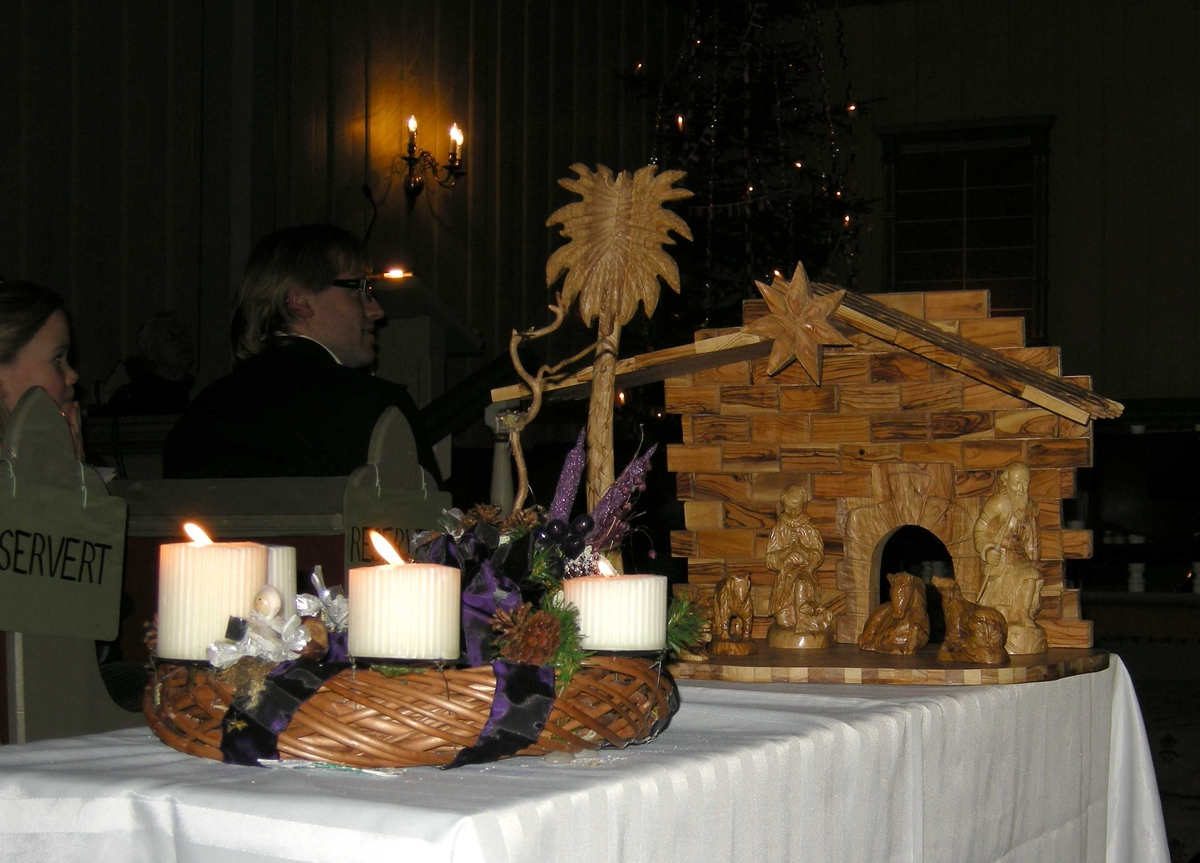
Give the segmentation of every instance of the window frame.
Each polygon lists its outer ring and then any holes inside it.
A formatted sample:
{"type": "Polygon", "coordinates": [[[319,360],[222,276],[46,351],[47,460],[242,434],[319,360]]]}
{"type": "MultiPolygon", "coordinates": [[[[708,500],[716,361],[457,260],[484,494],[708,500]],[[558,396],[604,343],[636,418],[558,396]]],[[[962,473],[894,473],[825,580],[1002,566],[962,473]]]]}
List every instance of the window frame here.
{"type": "MultiPolygon", "coordinates": [[[[1031,307],[1029,314],[1025,316],[1027,345],[1045,344],[1048,283],[1049,145],[1054,116],[1043,115],[949,124],[943,123],[887,128],[878,132],[882,145],[884,200],[882,219],[884,230],[884,292],[898,292],[906,289],[897,285],[897,216],[896,170],[898,157],[907,154],[947,153],[963,156],[969,152],[1027,153],[1033,157],[1033,265],[1031,307]]],[[[979,289],[983,286],[962,285],[944,290],[979,289]]]]}

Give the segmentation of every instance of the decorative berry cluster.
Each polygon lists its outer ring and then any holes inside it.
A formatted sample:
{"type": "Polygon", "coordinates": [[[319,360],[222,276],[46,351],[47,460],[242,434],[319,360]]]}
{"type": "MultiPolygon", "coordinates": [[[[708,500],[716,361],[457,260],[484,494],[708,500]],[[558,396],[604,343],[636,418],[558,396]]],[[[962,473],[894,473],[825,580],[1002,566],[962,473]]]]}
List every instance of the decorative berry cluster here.
{"type": "Polygon", "coordinates": [[[594,527],[594,522],[591,516],[584,514],[575,518],[569,525],[563,519],[553,519],[534,533],[537,543],[544,546],[556,545],[566,559],[574,559],[582,553],[587,545],[587,539],[594,527]]]}

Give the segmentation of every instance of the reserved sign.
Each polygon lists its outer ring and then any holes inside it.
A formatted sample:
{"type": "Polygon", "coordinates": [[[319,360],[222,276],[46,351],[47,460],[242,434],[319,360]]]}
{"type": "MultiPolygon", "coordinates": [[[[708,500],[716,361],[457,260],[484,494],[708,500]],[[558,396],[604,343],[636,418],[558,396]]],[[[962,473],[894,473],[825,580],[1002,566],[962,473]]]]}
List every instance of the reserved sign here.
{"type": "Polygon", "coordinates": [[[0,531],[0,571],[54,578],[72,581],[102,584],[105,572],[105,560],[111,544],[93,542],[80,537],[60,536],[39,532],[32,532],[18,528],[0,531]]]}
{"type": "Polygon", "coordinates": [[[92,494],[85,507],[82,490],[71,490],[24,481],[17,483],[17,494],[0,486],[0,630],[111,640],[116,637],[119,620],[127,504],[120,498],[92,494]]]}
{"type": "Polygon", "coordinates": [[[370,531],[374,530],[380,534],[407,560],[409,556],[409,531],[400,527],[351,525],[347,531],[347,562],[348,566],[361,565],[378,565],[385,562],[376,552],[369,538],[370,531]]]}

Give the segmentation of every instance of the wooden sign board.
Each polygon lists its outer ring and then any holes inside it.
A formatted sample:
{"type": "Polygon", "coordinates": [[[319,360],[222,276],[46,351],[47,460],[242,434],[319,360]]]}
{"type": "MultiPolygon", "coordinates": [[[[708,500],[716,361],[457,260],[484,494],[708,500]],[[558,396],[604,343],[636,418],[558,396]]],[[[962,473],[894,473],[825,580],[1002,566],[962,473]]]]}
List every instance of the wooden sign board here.
{"type": "Polygon", "coordinates": [[[397,408],[389,408],[378,421],[372,436],[367,464],[355,471],[347,481],[343,497],[344,559],[347,575],[352,567],[382,564],[369,539],[369,530],[377,530],[407,558],[410,539],[418,530],[436,528],[441,511],[452,507],[451,496],[438,490],[418,464],[412,431],[397,408]]]}
{"type": "Polygon", "coordinates": [[[84,505],[85,493],[10,478],[7,485],[0,479],[0,613],[0,630],[111,640],[117,636],[124,556],[126,505],[121,499],[95,495],[84,505]]]}
{"type": "Polygon", "coordinates": [[[110,496],[96,470],[76,460],[70,430],[57,405],[45,391],[34,387],[23,396],[9,418],[0,455],[0,630],[5,630],[8,740],[16,743],[134,726],[142,722],[139,714],[122,711],[108,695],[98,670],[94,639],[111,640],[117,635],[123,571],[127,507],[123,499],[110,496]]]}

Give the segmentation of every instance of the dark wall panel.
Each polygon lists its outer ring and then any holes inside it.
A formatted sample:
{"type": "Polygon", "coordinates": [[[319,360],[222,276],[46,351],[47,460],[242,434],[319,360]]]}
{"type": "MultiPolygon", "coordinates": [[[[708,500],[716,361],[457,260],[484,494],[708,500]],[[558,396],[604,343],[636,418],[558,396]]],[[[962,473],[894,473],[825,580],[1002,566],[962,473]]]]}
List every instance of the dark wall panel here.
{"type": "MultiPolygon", "coordinates": [[[[1200,141],[1196,136],[1200,105],[1200,76],[1194,46],[1200,33],[1200,5],[1182,0],[1083,2],[905,0],[898,2],[856,4],[845,9],[846,38],[857,99],[867,107],[858,126],[860,189],[867,199],[883,196],[877,133],[881,129],[932,123],[955,125],[979,120],[1049,114],[1055,118],[1050,140],[1049,341],[1062,347],[1065,372],[1093,375],[1096,388],[1114,397],[1195,397],[1200,388],[1200,293],[1197,282],[1200,141]]],[[[862,241],[862,288],[882,285],[883,233],[876,213],[876,227],[862,241]]]]}
{"type": "MultiPolygon", "coordinates": [[[[648,161],[654,102],[621,84],[640,61],[653,76],[672,65],[682,33],[677,9],[651,0],[448,0],[434,4],[402,0],[261,0],[239,7],[202,0],[0,3],[0,220],[0,273],[48,281],[69,296],[78,321],[79,366],[89,387],[129,354],[143,321],[157,310],[175,310],[194,331],[204,378],[227,369],[229,303],[245,247],[275,226],[331,219],[361,233],[371,216],[361,185],[369,184],[380,206],[371,249],[380,263],[405,265],[484,337],[486,357],[504,350],[510,330],[546,321],[545,258],[560,240],[544,218],[570,197],[554,183],[577,161],[634,169],[648,161]],[[465,128],[468,175],[453,189],[429,188],[410,210],[402,193],[403,170],[395,171],[410,113],[419,117],[421,143],[444,160],[451,121],[465,128]]],[[[847,5],[842,12],[855,96],[865,107],[857,132],[859,186],[867,199],[883,193],[878,128],[1052,113],[1049,322],[1051,342],[1063,345],[1065,370],[1093,374],[1098,388],[1115,396],[1191,396],[1200,388],[1200,291],[1196,290],[1200,197],[1200,75],[1194,46],[1200,37],[1200,7],[1189,0],[1086,2],[902,0],[847,5]]],[[[862,286],[868,290],[882,279],[882,230],[862,236],[862,286]]],[[[587,336],[574,324],[551,348],[558,354],[587,336]]],[[[834,89],[843,78],[832,48],[826,56],[834,89]]],[[[450,379],[469,371],[479,360],[455,360],[450,379]]]]}

